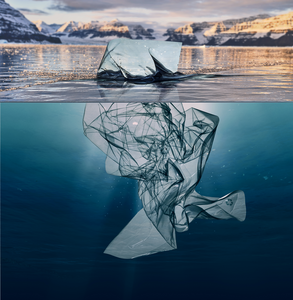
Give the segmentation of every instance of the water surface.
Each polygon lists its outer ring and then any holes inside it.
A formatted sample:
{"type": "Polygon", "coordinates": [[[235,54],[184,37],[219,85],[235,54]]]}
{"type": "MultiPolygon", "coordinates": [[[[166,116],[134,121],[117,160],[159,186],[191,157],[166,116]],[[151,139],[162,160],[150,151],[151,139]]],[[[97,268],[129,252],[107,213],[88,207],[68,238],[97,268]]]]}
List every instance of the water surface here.
{"type": "MultiPolygon", "coordinates": [[[[203,102],[210,101],[233,102],[238,101],[253,102],[257,101],[266,102],[278,102],[293,101],[293,48],[255,47],[182,47],[178,71],[183,73],[197,75],[191,79],[172,83],[172,89],[165,85],[170,91],[169,96],[169,101],[182,101],[203,102]]],[[[1,45],[0,50],[0,91],[1,101],[16,102],[28,101],[33,102],[68,102],[117,101],[113,95],[103,100],[100,95],[100,82],[96,82],[96,73],[106,46],[32,45],[28,46],[10,45],[1,45]]],[[[145,86],[139,86],[125,101],[158,101],[151,98],[150,93],[144,94],[145,86]]],[[[119,89],[123,92],[123,86],[119,89]]]]}

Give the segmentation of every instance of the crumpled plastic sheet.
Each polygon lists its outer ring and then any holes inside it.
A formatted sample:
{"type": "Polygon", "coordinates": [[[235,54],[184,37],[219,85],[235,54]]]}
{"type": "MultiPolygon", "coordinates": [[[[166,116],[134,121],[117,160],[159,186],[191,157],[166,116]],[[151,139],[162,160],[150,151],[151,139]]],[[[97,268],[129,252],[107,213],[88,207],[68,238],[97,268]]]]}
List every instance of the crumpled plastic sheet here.
{"type": "Polygon", "coordinates": [[[144,83],[185,78],[192,76],[177,72],[181,49],[181,43],[175,42],[140,40],[121,39],[123,38],[111,40],[108,44],[105,52],[99,67],[97,75],[98,79],[102,79],[129,80],[144,83]]]}
{"type": "Polygon", "coordinates": [[[164,251],[177,249],[175,233],[188,230],[190,224],[195,218],[208,219],[224,219],[235,218],[240,221],[244,220],[246,215],[245,198],[243,191],[234,191],[220,198],[210,197],[200,195],[194,190],[201,178],[207,160],[211,150],[219,120],[217,116],[192,108],[185,111],[181,103],[114,103],[110,104],[96,103],[92,104],[86,104],[83,123],[84,127],[84,134],[99,148],[107,155],[106,162],[106,172],[113,175],[131,178],[138,180],[138,194],[143,204],[143,208],[110,244],[104,252],[120,258],[128,259],[164,251]]]}

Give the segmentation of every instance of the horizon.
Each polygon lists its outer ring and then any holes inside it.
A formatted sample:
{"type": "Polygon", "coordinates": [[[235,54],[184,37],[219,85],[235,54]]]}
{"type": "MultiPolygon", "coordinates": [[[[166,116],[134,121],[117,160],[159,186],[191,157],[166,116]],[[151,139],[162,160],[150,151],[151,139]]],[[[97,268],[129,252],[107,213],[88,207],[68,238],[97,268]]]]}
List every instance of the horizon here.
{"type": "Polygon", "coordinates": [[[152,27],[161,28],[179,27],[192,22],[212,22],[249,17],[261,14],[267,14],[272,16],[288,13],[293,10],[293,4],[291,0],[282,0],[277,2],[270,0],[246,0],[240,4],[236,5],[234,0],[221,1],[213,0],[206,0],[177,2],[177,0],[172,0],[165,3],[149,0],[146,4],[144,1],[122,0],[114,0],[110,2],[87,0],[81,3],[75,0],[5,0],[5,2],[21,12],[28,20],[33,21],[41,20],[48,24],[58,24],[62,25],[67,22],[72,21],[87,23],[94,21],[110,21],[116,18],[123,23],[134,24],[138,24],[150,28],[152,27]]]}

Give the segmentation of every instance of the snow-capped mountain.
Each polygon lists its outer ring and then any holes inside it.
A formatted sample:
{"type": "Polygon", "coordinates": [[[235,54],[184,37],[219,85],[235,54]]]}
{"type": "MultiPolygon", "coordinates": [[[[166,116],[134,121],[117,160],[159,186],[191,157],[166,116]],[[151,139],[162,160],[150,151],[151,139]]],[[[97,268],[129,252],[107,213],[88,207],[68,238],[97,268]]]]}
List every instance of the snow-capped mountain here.
{"type": "Polygon", "coordinates": [[[24,17],[20,12],[13,8],[3,0],[0,0],[0,40],[11,42],[41,42],[45,41],[55,43],[82,44],[104,44],[115,38],[179,41],[184,45],[247,46],[293,46],[293,12],[273,17],[265,14],[238,19],[232,19],[216,22],[206,22],[190,23],[176,29],[169,29],[164,33],[159,28],[155,29],[145,28],[140,24],[124,23],[116,19],[110,22],[102,21],[94,21],[86,23],[71,21],[64,24],[53,24],[49,25],[40,20],[34,22],[34,24],[24,17]]]}
{"type": "Polygon", "coordinates": [[[241,19],[227,20],[220,22],[213,22],[191,23],[176,29],[169,29],[165,35],[168,41],[179,41],[186,45],[201,45],[250,46],[293,46],[293,12],[273,17],[266,15],[259,15],[241,19]]]}
{"type": "Polygon", "coordinates": [[[69,37],[86,38],[91,38],[89,39],[98,38],[117,38],[115,37],[122,38],[120,37],[128,38],[132,38],[130,35],[128,27],[116,19],[110,22],[93,22],[85,24],[80,25],[77,30],[72,31],[69,35],[69,37]]]}
{"type": "Polygon", "coordinates": [[[68,22],[67,22],[60,27],[57,31],[57,32],[64,33],[70,33],[74,31],[77,31],[79,27],[83,25],[84,24],[80,22],[70,21],[68,22]]]}
{"type": "Polygon", "coordinates": [[[9,42],[42,42],[44,41],[52,43],[61,43],[60,39],[56,37],[51,37],[40,32],[39,31],[35,24],[34,24],[27,19],[17,10],[13,8],[3,0],[0,0],[0,39],[6,40],[9,42]]]}
{"type": "Polygon", "coordinates": [[[151,40],[156,39],[152,34],[154,33],[154,30],[152,29],[145,29],[143,26],[139,25],[128,25],[128,27],[130,34],[133,39],[147,39],[151,40]]]}
{"type": "Polygon", "coordinates": [[[47,35],[50,35],[56,31],[57,30],[55,30],[50,26],[41,20],[36,20],[38,21],[33,21],[34,25],[35,24],[39,31],[40,32],[47,35]]]}
{"type": "Polygon", "coordinates": [[[121,22],[117,18],[109,22],[103,21],[94,21],[87,23],[79,23],[72,21],[66,23],[59,28],[53,35],[58,36],[66,43],[104,43],[108,42],[112,39],[117,38],[142,39],[156,39],[153,35],[154,29],[146,29],[140,25],[127,25],[121,22]]]}
{"type": "Polygon", "coordinates": [[[48,24],[48,26],[52,28],[54,31],[55,32],[64,24],[59,24],[53,23],[55,24],[48,24]]]}

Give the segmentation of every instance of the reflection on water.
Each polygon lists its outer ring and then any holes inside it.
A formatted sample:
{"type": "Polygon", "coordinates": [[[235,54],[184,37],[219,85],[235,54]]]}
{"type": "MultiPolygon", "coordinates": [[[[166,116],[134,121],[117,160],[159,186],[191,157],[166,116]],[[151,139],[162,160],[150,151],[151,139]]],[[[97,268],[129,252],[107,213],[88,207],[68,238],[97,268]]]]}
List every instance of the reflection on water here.
{"type": "MultiPolygon", "coordinates": [[[[185,89],[183,94],[188,95],[187,101],[292,101],[292,95],[293,52],[292,48],[261,48],[211,47],[207,48],[195,47],[182,47],[178,71],[188,74],[210,74],[233,75],[232,77],[214,77],[207,80],[193,81],[180,85],[185,89]],[[244,99],[243,94],[244,88],[246,94],[244,99]],[[246,75],[241,77],[234,75],[246,75]]],[[[1,93],[1,101],[43,101],[38,93],[51,92],[57,89],[65,88],[70,86],[69,91],[82,86],[72,80],[82,80],[84,87],[89,84],[89,91],[94,84],[90,79],[95,79],[99,64],[105,49],[105,46],[33,45],[26,46],[14,45],[1,45],[0,50],[0,90],[5,91],[31,88],[32,92],[38,94],[38,99],[31,100],[31,94],[1,93]],[[66,85],[51,85],[59,81],[66,81],[66,85]],[[50,84],[43,87],[39,86],[47,83],[50,84]]],[[[88,93],[78,100],[72,94],[58,98],[57,96],[49,101],[71,101],[72,96],[74,101],[88,101],[88,93]]]]}
{"type": "Polygon", "coordinates": [[[149,84],[137,84],[129,82],[106,81],[101,83],[98,82],[96,91],[97,91],[96,95],[93,99],[103,102],[122,102],[127,103],[131,99],[137,102],[179,102],[180,100],[179,95],[177,89],[177,84],[173,82],[168,82],[168,81],[149,84]]]}
{"type": "Polygon", "coordinates": [[[84,47],[72,46],[65,46],[57,47],[54,45],[30,45],[26,46],[12,45],[7,46],[0,46],[0,66],[1,74],[0,89],[16,89],[44,83],[50,83],[62,80],[85,79],[94,78],[99,64],[105,48],[104,46],[88,46],[84,47]]]}
{"type": "Polygon", "coordinates": [[[290,48],[274,48],[270,47],[266,48],[254,47],[211,47],[207,48],[186,48],[182,51],[183,61],[188,62],[184,66],[184,70],[191,70],[195,69],[205,72],[209,70],[217,71],[218,70],[241,69],[254,68],[265,66],[277,66],[282,65],[288,72],[293,70],[293,50],[290,48]]]}
{"type": "Polygon", "coordinates": [[[14,102],[79,102],[83,103],[90,102],[154,102],[158,101],[169,102],[246,102],[276,102],[293,101],[293,84],[292,75],[270,74],[265,74],[261,75],[251,71],[247,74],[200,74],[193,76],[190,80],[171,81],[149,84],[136,84],[127,82],[99,81],[93,80],[67,81],[44,85],[40,85],[1,93],[1,101],[14,102]]]}

